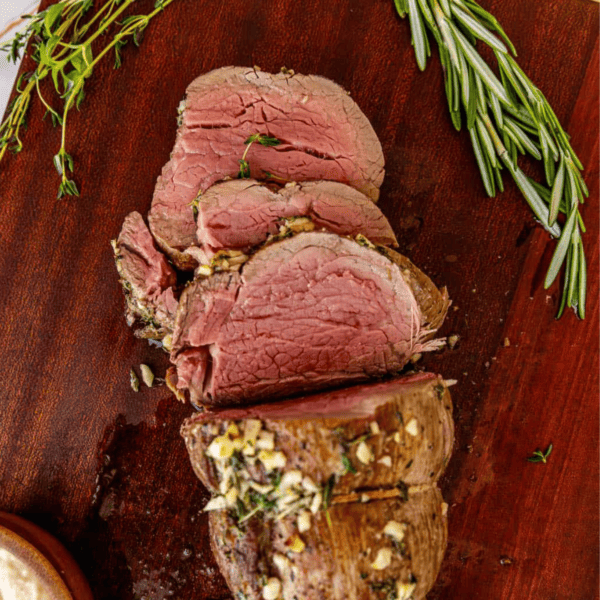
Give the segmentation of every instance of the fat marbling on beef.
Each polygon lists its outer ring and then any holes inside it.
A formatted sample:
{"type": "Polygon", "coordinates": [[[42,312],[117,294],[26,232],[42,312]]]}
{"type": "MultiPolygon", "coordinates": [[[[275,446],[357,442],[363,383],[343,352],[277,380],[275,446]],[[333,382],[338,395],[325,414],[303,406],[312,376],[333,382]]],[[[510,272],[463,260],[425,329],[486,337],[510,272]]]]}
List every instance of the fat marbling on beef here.
{"type": "Polygon", "coordinates": [[[252,600],[259,600],[270,586],[280,589],[279,599],[308,598],[312,600],[369,600],[381,597],[421,600],[433,585],[443,557],[447,538],[446,509],[436,484],[450,456],[453,443],[452,405],[446,382],[439,375],[419,374],[377,384],[362,385],[287,401],[244,408],[201,413],[185,421],[181,429],[194,470],[214,496],[205,509],[210,510],[211,543],[221,569],[233,593],[252,600]]]}
{"type": "Polygon", "coordinates": [[[383,255],[374,245],[329,233],[302,233],[262,248],[237,272],[223,272],[192,282],[182,294],[176,318],[171,358],[177,369],[177,389],[189,391],[191,402],[208,406],[220,406],[253,403],[265,397],[276,398],[384,376],[401,370],[413,354],[439,347],[440,340],[430,340],[444,318],[449,302],[445,289],[441,292],[407,259],[389,250],[383,255]]]}
{"type": "Polygon", "coordinates": [[[245,67],[225,67],[200,76],[189,85],[183,105],[174,149],[157,182],[149,216],[150,228],[158,243],[183,268],[194,267],[195,261],[183,251],[196,243],[192,205],[198,194],[220,180],[237,176],[248,137],[258,133],[277,138],[282,143],[275,147],[264,147],[257,143],[253,144],[247,156],[252,177],[260,179],[270,176],[276,181],[333,180],[349,184],[376,201],[384,174],[384,161],[381,145],[368,120],[356,104],[340,86],[322,77],[297,75],[289,73],[272,74],[245,67]]]}

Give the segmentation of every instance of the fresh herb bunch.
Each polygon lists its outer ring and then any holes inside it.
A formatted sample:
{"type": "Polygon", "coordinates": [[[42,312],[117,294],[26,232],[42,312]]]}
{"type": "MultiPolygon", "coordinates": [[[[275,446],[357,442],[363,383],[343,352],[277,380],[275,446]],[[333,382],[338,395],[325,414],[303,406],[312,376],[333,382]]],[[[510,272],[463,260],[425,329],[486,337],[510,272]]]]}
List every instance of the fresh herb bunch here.
{"type": "Polygon", "coordinates": [[[30,37],[32,41],[28,54],[36,64],[35,70],[21,74],[16,86],[17,94],[9,106],[8,115],[0,125],[0,162],[8,149],[16,153],[23,149],[22,134],[26,127],[26,115],[34,93],[46,108],[45,116],[49,114],[54,125],[60,126],[62,130],[60,149],[53,160],[61,180],[57,197],[79,194],[76,182],[67,175],[74,172],[73,158],[66,151],[66,130],[68,113],[74,107],[79,108],[84,98],[84,86],[98,62],[108,54],[114,51],[115,69],[121,66],[121,50],[131,38],[137,46],[141,43],[144,31],[152,19],[174,0],[155,0],[153,11],[145,15],[133,15],[121,19],[123,14],[135,0],[107,0],[92,16],[88,16],[94,0],[61,0],[36,14],[23,16],[28,20],[27,27],[1,46],[0,50],[8,54],[8,60],[17,63],[30,37]],[[42,93],[41,82],[50,76],[54,90],[53,101],[49,102],[42,93]]]}
{"type": "Polygon", "coordinates": [[[423,71],[431,52],[427,29],[437,42],[445,80],[445,87],[451,119],[456,129],[460,130],[465,116],[476,159],[487,194],[494,198],[497,189],[503,192],[502,169],[506,167],[540,223],[558,241],[544,283],[546,289],[551,286],[566,260],[564,288],[557,319],[563,314],[565,306],[572,307],[582,320],[585,316],[586,284],[586,263],[581,234],[586,231],[578,207],[589,194],[581,173],[584,168],[569,143],[569,139],[544,95],[531,81],[515,61],[515,48],[496,19],[473,0],[394,0],[397,11],[402,18],[408,15],[418,67],[423,71]],[[547,187],[528,177],[518,165],[518,155],[526,153],[543,162],[547,187]],[[484,43],[493,51],[500,75],[499,79],[475,48],[478,41],[484,43]],[[557,221],[559,212],[567,216],[562,228],[557,221]]]}

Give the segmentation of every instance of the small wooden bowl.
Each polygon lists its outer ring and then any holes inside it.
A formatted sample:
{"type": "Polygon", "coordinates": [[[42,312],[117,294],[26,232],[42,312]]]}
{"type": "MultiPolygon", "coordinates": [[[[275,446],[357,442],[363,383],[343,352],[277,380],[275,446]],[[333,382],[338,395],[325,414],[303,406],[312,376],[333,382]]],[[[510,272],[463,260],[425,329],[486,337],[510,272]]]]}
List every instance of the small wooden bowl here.
{"type": "Polygon", "coordinates": [[[37,526],[22,518],[8,513],[0,512],[0,548],[8,551],[23,563],[40,583],[50,600],[94,600],[90,588],[78,565],[61,543],[52,536],[37,526]]]}

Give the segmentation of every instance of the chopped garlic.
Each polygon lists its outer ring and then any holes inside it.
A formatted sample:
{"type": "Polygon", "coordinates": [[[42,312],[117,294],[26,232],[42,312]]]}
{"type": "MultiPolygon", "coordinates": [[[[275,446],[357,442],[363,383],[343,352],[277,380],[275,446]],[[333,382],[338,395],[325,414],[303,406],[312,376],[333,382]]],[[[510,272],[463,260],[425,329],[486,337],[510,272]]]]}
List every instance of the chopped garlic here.
{"type": "Polygon", "coordinates": [[[195,269],[195,274],[198,276],[203,276],[208,277],[212,275],[213,274],[213,270],[211,266],[209,265],[200,265],[195,269]]]}
{"type": "Polygon", "coordinates": [[[318,492],[313,498],[310,508],[310,510],[312,514],[316,514],[318,511],[321,505],[322,501],[322,493],[318,492]]]}
{"type": "Polygon", "coordinates": [[[392,553],[391,549],[387,548],[383,548],[379,550],[375,560],[371,565],[372,568],[376,570],[382,570],[388,567],[391,563],[392,553]]]}
{"type": "Polygon", "coordinates": [[[297,522],[298,532],[302,533],[309,530],[311,526],[311,513],[305,510],[300,513],[298,517],[297,522]]]}
{"type": "Polygon", "coordinates": [[[370,498],[368,494],[364,493],[360,495],[360,500],[362,503],[366,503],[370,501],[370,498]]]}
{"type": "Polygon", "coordinates": [[[225,493],[225,499],[228,507],[232,507],[235,506],[237,498],[238,498],[238,493],[237,488],[233,487],[225,493]]]}
{"type": "Polygon", "coordinates": [[[445,383],[446,387],[450,387],[457,384],[459,382],[455,379],[446,379],[448,380],[444,380],[444,385],[445,383]]]}
{"type": "Polygon", "coordinates": [[[397,600],[411,600],[412,597],[416,588],[416,583],[405,583],[397,582],[397,592],[396,594],[397,600]]]}
{"type": "Polygon", "coordinates": [[[375,421],[374,421],[370,423],[370,428],[372,435],[379,435],[380,433],[380,429],[378,423],[375,421]]]}
{"type": "Polygon", "coordinates": [[[273,450],[275,446],[274,443],[274,437],[275,439],[274,433],[266,431],[260,431],[256,445],[257,448],[265,450],[273,450]]]}
{"type": "Polygon", "coordinates": [[[273,555],[273,561],[276,567],[281,574],[285,574],[290,566],[290,562],[288,558],[282,554],[277,553],[273,555]]]}
{"type": "Polygon", "coordinates": [[[258,459],[262,462],[264,467],[266,471],[270,471],[276,468],[281,468],[285,467],[287,461],[285,456],[282,452],[278,451],[277,452],[270,450],[261,450],[258,455],[258,459]]]}
{"type": "Polygon", "coordinates": [[[441,506],[441,510],[442,516],[446,516],[448,512],[448,504],[444,502],[442,502],[441,506]]]}
{"type": "Polygon", "coordinates": [[[389,536],[400,543],[404,538],[407,527],[407,525],[403,523],[399,523],[395,521],[390,520],[384,528],[383,533],[389,536]]]}
{"type": "Polygon", "coordinates": [[[229,489],[230,485],[230,481],[233,477],[234,473],[233,467],[229,466],[224,469],[219,486],[219,490],[221,494],[225,494],[228,489],[229,489]]]}
{"type": "Polygon", "coordinates": [[[295,553],[299,553],[303,552],[306,546],[303,540],[297,534],[288,541],[290,550],[295,553]]]}
{"type": "Polygon", "coordinates": [[[364,464],[368,464],[370,462],[374,459],[373,455],[370,449],[364,441],[361,441],[358,446],[356,453],[356,455],[360,462],[364,464]]]}
{"type": "Polygon", "coordinates": [[[292,470],[284,473],[281,479],[279,487],[282,490],[286,490],[291,487],[302,483],[303,476],[301,470],[292,470]]]}
{"type": "Polygon", "coordinates": [[[218,496],[211,499],[206,505],[203,510],[205,511],[220,510],[227,508],[226,500],[224,496],[218,496]]]}
{"type": "Polygon", "coordinates": [[[264,484],[260,484],[254,481],[250,481],[249,483],[249,487],[250,487],[261,494],[267,494],[270,492],[274,489],[273,485],[264,484]]]}
{"type": "Polygon", "coordinates": [[[392,464],[392,460],[390,456],[386,455],[382,457],[376,462],[380,463],[389,468],[391,468],[392,464]]]}
{"type": "Polygon", "coordinates": [[[276,600],[279,598],[281,591],[281,582],[278,578],[272,577],[268,579],[267,584],[263,587],[262,591],[262,595],[265,600],[276,600]]]}
{"type": "Polygon", "coordinates": [[[240,432],[238,426],[233,421],[227,428],[225,432],[225,435],[227,435],[233,438],[236,438],[240,436],[240,432]]]}
{"type": "Polygon", "coordinates": [[[411,435],[411,436],[416,437],[419,433],[417,420],[413,416],[410,420],[405,427],[405,431],[411,435]]]}
{"type": "Polygon", "coordinates": [[[244,424],[244,444],[251,443],[253,446],[258,436],[258,435],[262,428],[262,424],[260,420],[254,419],[247,419],[244,424]]]}
{"type": "Polygon", "coordinates": [[[318,486],[316,485],[310,477],[306,476],[305,476],[302,481],[302,486],[306,491],[313,492],[318,492],[319,490],[318,486]]]}
{"type": "Polygon", "coordinates": [[[231,440],[226,436],[219,436],[214,439],[205,452],[208,456],[218,460],[227,459],[231,457],[235,449],[231,440]]]}
{"type": "Polygon", "coordinates": [[[396,443],[400,443],[401,439],[400,433],[399,432],[395,432],[393,438],[396,443]]]}

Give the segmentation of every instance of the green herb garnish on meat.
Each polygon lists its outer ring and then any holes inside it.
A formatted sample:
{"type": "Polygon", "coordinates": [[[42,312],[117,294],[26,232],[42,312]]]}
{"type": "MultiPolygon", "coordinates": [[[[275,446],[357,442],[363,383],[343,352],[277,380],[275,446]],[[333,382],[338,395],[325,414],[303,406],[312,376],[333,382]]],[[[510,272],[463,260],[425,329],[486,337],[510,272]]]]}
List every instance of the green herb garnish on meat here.
{"type": "Polygon", "coordinates": [[[422,71],[431,53],[428,31],[437,43],[445,81],[445,88],[451,119],[456,129],[460,130],[465,121],[486,192],[491,198],[504,189],[501,170],[506,167],[539,222],[558,242],[545,279],[545,289],[552,285],[561,269],[565,264],[565,282],[557,319],[563,314],[565,306],[572,307],[581,320],[585,317],[586,283],[586,263],[581,235],[586,230],[578,208],[589,193],[581,173],[583,166],[570,145],[569,138],[544,95],[531,81],[515,60],[516,50],[497,20],[474,0],[394,0],[398,14],[409,19],[417,63],[422,71]],[[527,154],[544,163],[545,184],[538,183],[524,173],[518,163],[520,154],[527,154]],[[495,57],[499,78],[477,50],[477,43],[487,45],[495,57]],[[556,221],[560,212],[566,217],[562,226],[556,221]]]}

